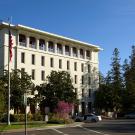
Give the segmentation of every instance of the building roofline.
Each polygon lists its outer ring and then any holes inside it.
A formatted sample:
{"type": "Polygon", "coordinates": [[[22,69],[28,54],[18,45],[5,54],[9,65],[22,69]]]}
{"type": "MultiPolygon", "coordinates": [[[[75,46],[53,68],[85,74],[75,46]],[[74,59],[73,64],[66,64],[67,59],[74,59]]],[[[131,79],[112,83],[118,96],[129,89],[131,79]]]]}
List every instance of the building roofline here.
{"type": "MultiPolygon", "coordinates": [[[[32,31],[35,32],[37,32],[48,35],[48,36],[52,36],[60,39],[64,39],[64,40],[76,43],[85,45],[93,48],[99,51],[102,50],[103,50],[103,49],[96,45],[91,44],[86,42],[84,42],[74,39],[70,38],[55,34],[51,33],[41,30],[34,28],[33,28],[19,24],[15,25],[11,24],[10,26],[15,28],[18,29],[19,28],[32,31]]],[[[1,22],[0,25],[8,26],[9,24],[5,22],[1,22]]]]}

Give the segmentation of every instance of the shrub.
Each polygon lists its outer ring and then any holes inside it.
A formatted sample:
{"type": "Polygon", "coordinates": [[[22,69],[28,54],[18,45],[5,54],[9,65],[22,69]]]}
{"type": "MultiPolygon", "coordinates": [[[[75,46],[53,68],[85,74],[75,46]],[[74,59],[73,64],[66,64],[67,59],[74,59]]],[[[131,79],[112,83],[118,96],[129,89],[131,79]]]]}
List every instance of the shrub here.
{"type": "Polygon", "coordinates": [[[46,123],[51,124],[65,124],[65,121],[63,120],[59,120],[55,119],[57,120],[53,119],[51,120],[50,120],[46,123]]]}
{"type": "MultiPolygon", "coordinates": [[[[8,120],[8,115],[7,114],[3,114],[3,116],[1,118],[1,122],[7,122],[8,120]]],[[[15,115],[10,114],[10,122],[16,122],[17,121],[15,117],[13,116],[15,115]]]]}
{"type": "MultiPolygon", "coordinates": [[[[49,117],[49,121],[46,123],[57,124],[66,124],[73,123],[73,120],[69,118],[64,117],[66,118],[62,117],[64,116],[63,114],[61,118],[61,113],[54,113],[56,114],[51,114],[49,117]],[[51,117],[50,118],[50,116],[51,116],[51,117]]],[[[66,115],[68,114],[66,113],[65,113],[66,115]]]]}
{"type": "Polygon", "coordinates": [[[44,120],[44,116],[38,113],[34,114],[33,115],[33,120],[36,121],[43,121],[44,120]]]}
{"type": "Polygon", "coordinates": [[[17,122],[20,122],[25,121],[25,114],[14,114],[14,116],[17,122]]]}

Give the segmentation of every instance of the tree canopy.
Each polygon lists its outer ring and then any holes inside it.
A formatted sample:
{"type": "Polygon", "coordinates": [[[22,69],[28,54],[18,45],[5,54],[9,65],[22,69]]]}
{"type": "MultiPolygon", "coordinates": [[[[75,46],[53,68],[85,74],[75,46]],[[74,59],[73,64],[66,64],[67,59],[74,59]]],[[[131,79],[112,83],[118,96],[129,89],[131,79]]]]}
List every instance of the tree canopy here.
{"type": "MultiPolygon", "coordinates": [[[[14,109],[15,113],[19,113],[19,111],[23,110],[24,102],[24,94],[25,92],[29,92],[31,89],[33,85],[32,80],[31,82],[31,78],[26,72],[22,71],[21,71],[17,69],[18,70],[12,70],[12,72],[10,74],[10,81],[11,97],[10,96],[11,104],[11,109],[14,109]]],[[[9,72],[5,71],[4,75],[1,79],[3,80],[7,87],[8,85],[8,73],[9,72]]],[[[6,95],[9,95],[8,94],[8,90],[6,90],[6,95]]],[[[9,96],[7,96],[5,96],[7,97],[9,96]]],[[[6,101],[8,101],[7,99],[6,101]]]]}
{"type": "Polygon", "coordinates": [[[53,111],[54,108],[56,108],[58,101],[64,101],[69,103],[73,103],[76,99],[76,93],[74,91],[74,86],[73,88],[71,77],[69,73],[65,71],[61,71],[57,72],[58,71],[52,71],[50,75],[47,77],[47,81],[43,84],[41,84],[41,85],[37,87],[38,93],[37,97],[42,99],[40,103],[40,105],[44,107],[45,106],[49,106],[51,111],[53,111]]]}

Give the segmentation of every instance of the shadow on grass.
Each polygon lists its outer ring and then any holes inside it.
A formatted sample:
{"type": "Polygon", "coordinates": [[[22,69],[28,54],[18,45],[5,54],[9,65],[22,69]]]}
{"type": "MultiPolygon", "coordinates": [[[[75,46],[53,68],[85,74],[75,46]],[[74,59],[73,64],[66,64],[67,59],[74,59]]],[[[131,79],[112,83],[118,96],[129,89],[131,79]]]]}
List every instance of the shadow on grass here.
{"type": "MultiPolygon", "coordinates": [[[[10,130],[22,129],[25,128],[25,123],[23,122],[14,122],[16,123],[11,123],[11,125],[7,125],[7,123],[0,123],[0,135],[2,135],[3,132],[10,130]]],[[[28,123],[27,124],[27,128],[41,127],[45,127],[47,124],[44,122],[30,122],[28,123]]]]}

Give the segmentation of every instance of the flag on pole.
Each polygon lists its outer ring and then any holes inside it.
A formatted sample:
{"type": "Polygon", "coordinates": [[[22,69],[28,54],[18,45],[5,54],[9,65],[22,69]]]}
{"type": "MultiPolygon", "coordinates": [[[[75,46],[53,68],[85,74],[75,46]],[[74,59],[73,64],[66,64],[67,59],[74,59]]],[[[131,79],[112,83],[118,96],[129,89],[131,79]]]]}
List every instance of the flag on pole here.
{"type": "Polygon", "coordinates": [[[12,52],[13,45],[13,41],[10,29],[9,31],[9,55],[10,61],[11,63],[13,53],[12,52]]]}

